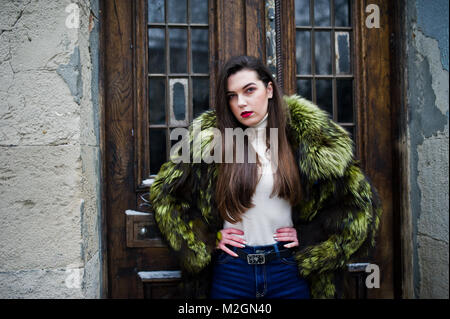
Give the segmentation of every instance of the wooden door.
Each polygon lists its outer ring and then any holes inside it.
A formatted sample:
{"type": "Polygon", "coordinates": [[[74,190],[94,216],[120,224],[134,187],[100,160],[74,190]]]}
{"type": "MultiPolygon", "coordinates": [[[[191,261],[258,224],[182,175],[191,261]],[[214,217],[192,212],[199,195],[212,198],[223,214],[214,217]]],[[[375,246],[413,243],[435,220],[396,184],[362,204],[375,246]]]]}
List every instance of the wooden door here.
{"type": "Polygon", "coordinates": [[[394,15],[388,0],[369,1],[379,7],[380,28],[372,29],[365,25],[367,1],[336,0],[132,0],[102,1],[103,66],[104,114],[103,160],[104,174],[103,244],[104,296],[115,298],[176,298],[179,275],[176,259],[161,239],[148,204],[148,188],[160,165],[167,160],[170,146],[177,141],[169,141],[170,131],[176,127],[187,127],[194,117],[214,103],[214,83],[218,68],[225,60],[234,55],[245,54],[262,58],[273,71],[286,94],[299,93],[315,102],[352,133],[362,165],[382,196],[384,211],[375,262],[380,268],[381,288],[367,290],[363,285],[365,271],[349,272],[350,297],[393,298],[396,287],[402,284],[393,276],[400,261],[394,264],[394,230],[401,226],[395,222],[393,192],[395,154],[391,123],[395,122],[396,110],[391,101],[392,95],[390,76],[393,57],[390,44],[394,15]]]}

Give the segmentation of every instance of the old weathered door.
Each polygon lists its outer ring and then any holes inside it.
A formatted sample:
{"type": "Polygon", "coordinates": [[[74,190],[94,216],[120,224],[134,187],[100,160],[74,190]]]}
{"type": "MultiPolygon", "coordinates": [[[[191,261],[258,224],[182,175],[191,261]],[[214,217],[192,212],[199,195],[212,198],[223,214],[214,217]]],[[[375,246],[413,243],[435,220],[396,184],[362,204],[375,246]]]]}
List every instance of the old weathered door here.
{"type": "Polygon", "coordinates": [[[102,2],[103,65],[104,115],[104,157],[103,242],[104,296],[115,298],[176,298],[176,287],[179,277],[177,262],[160,237],[148,203],[148,189],[161,164],[167,160],[171,144],[170,131],[177,127],[187,127],[195,116],[214,104],[214,83],[218,68],[229,57],[240,54],[253,55],[262,58],[273,71],[286,94],[299,93],[315,102],[352,133],[361,164],[379,191],[383,201],[384,212],[375,260],[380,270],[380,288],[366,289],[364,283],[364,267],[357,272],[349,271],[350,296],[394,298],[394,238],[395,220],[393,195],[393,146],[391,122],[396,113],[391,101],[391,69],[390,36],[392,32],[392,11],[387,0],[371,1],[372,7],[365,1],[333,0],[115,0],[102,2]]]}

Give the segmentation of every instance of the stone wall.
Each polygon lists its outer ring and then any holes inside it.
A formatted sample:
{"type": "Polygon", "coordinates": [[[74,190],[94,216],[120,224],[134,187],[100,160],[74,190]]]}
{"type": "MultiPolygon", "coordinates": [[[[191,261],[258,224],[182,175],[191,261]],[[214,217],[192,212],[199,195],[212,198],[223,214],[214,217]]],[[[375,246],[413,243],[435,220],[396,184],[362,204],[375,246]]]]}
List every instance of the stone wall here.
{"type": "Polygon", "coordinates": [[[12,1],[0,0],[0,9],[0,160],[0,298],[96,298],[100,297],[99,216],[100,207],[98,109],[96,55],[98,40],[97,1],[54,1],[44,0],[12,1]],[[75,15],[79,11],[79,26],[75,15]]]}
{"type": "Polygon", "coordinates": [[[449,298],[448,268],[449,262],[449,142],[449,99],[448,54],[449,20],[448,16],[449,4],[448,0],[435,0],[432,5],[427,0],[406,0],[405,20],[407,67],[407,89],[409,161],[410,205],[413,229],[413,244],[414,294],[416,298],[449,298]]]}

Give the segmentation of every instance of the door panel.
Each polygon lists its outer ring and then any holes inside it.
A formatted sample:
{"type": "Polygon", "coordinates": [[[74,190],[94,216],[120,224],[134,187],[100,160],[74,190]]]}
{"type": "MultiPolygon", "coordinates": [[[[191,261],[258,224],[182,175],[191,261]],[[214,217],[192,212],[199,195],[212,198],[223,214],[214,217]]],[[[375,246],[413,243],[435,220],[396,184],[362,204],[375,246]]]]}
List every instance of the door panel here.
{"type": "MultiPolygon", "coordinates": [[[[380,192],[384,210],[378,247],[375,259],[381,270],[381,288],[368,291],[363,287],[364,269],[348,273],[349,296],[357,297],[366,294],[374,298],[391,298],[393,294],[393,253],[392,158],[390,85],[389,81],[390,67],[389,27],[392,22],[388,14],[380,16],[382,28],[375,30],[364,27],[366,1],[326,0],[188,0],[182,1],[162,0],[104,1],[105,93],[105,160],[106,171],[105,198],[108,280],[108,296],[115,298],[173,298],[178,296],[179,275],[176,258],[161,239],[148,203],[148,188],[160,165],[167,159],[171,145],[170,132],[174,127],[186,127],[194,117],[214,103],[215,81],[218,67],[233,55],[245,54],[260,57],[272,67],[286,94],[300,93],[329,111],[330,115],[350,131],[357,145],[357,155],[364,169],[380,192]]],[[[381,12],[388,12],[388,0],[370,1],[379,5],[381,12]]]]}
{"type": "Polygon", "coordinates": [[[362,166],[376,187],[382,200],[383,214],[380,223],[380,228],[375,259],[375,263],[379,266],[381,280],[379,289],[370,289],[368,293],[370,298],[394,298],[394,238],[393,234],[399,225],[394,225],[393,195],[396,191],[393,187],[394,174],[393,167],[393,151],[395,147],[392,135],[392,112],[396,106],[391,101],[391,40],[392,32],[391,28],[394,9],[392,1],[379,0],[377,1],[355,1],[354,5],[357,21],[356,40],[358,44],[356,57],[357,61],[357,80],[359,84],[357,88],[358,114],[359,127],[358,142],[360,146],[359,155],[362,166]],[[378,6],[380,14],[380,28],[367,28],[365,22],[366,15],[365,10],[370,3],[378,6]]]}

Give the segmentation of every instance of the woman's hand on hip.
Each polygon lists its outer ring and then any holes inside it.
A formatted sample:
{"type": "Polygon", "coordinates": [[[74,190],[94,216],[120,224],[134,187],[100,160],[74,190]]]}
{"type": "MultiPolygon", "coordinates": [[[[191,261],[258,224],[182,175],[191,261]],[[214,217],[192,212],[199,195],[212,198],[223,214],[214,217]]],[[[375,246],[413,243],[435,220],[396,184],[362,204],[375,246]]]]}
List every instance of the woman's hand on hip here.
{"type": "Polygon", "coordinates": [[[246,241],[242,238],[235,236],[233,236],[233,234],[242,235],[245,233],[241,230],[234,228],[227,228],[221,230],[217,233],[218,243],[216,248],[220,249],[234,257],[238,257],[238,255],[225,246],[228,245],[226,244],[233,246],[241,248],[245,247],[246,241]]]}
{"type": "Polygon", "coordinates": [[[284,247],[289,248],[299,246],[298,238],[296,229],[292,227],[286,227],[282,228],[279,228],[274,235],[274,239],[279,242],[290,242],[292,243],[285,244],[284,247]]]}

